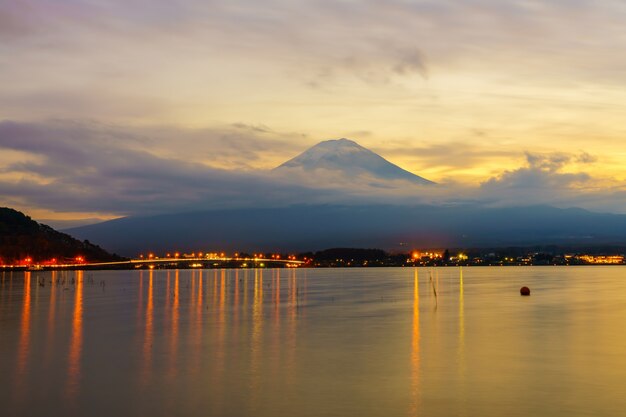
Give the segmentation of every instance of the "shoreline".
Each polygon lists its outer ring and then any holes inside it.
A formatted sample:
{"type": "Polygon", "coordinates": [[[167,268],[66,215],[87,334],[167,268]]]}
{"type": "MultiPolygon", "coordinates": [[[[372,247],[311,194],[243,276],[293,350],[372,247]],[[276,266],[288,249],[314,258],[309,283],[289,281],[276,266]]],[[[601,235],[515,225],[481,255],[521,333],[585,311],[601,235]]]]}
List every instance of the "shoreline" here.
{"type": "Polygon", "coordinates": [[[44,266],[40,268],[35,268],[23,266],[0,266],[0,272],[43,272],[66,271],[113,271],[117,270],[121,271],[140,270],[210,270],[233,269],[242,270],[265,269],[373,269],[396,268],[447,268],[474,267],[478,268],[495,267],[499,268],[504,267],[518,268],[527,267],[624,267],[626,264],[569,264],[565,265],[551,264],[508,264],[504,265],[500,264],[493,264],[489,265],[483,264],[443,265],[391,265],[349,266],[300,266],[290,267],[282,265],[247,266],[225,265],[200,267],[196,266],[156,266],[152,268],[148,265],[139,267],[115,267],[111,266],[107,267],[99,265],[92,265],[57,267],[44,266]]]}

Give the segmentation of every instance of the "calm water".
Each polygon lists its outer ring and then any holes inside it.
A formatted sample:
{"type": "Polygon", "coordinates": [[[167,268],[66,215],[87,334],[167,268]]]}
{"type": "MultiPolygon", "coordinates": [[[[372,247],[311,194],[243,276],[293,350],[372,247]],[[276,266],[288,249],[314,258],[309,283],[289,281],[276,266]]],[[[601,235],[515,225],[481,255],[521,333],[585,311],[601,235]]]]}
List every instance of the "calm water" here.
{"type": "Polygon", "coordinates": [[[0,414],[10,416],[298,416],[623,416],[626,412],[626,267],[552,267],[497,268],[383,269],[114,271],[0,274],[0,414]],[[532,297],[519,297],[522,284],[531,287],[532,297]]]}

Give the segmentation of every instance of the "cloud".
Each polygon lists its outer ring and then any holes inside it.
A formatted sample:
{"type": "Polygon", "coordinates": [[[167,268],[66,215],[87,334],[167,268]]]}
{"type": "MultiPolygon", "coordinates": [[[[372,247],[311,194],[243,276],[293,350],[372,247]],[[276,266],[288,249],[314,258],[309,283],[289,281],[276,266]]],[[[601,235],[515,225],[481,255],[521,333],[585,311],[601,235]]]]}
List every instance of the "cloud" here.
{"type": "Polygon", "coordinates": [[[569,191],[573,187],[580,187],[592,182],[591,176],[585,172],[569,173],[561,172],[562,169],[573,162],[592,163],[595,159],[591,155],[584,153],[577,155],[562,153],[541,154],[526,152],[527,166],[510,171],[506,171],[496,177],[491,178],[481,184],[481,189],[491,192],[496,191],[509,191],[530,190],[537,194],[544,190],[558,193],[565,190],[569,191]]]}
{"type": "Polygon", "coordinates": [[[398,60],[392,67],[393,71],[400,75],[405,75],[413,73],[417,73],[424,78],[428,78],[428,69],[424,55],[421,51],[416,48],[408,51],[402,51],[398,60]]]}
{"type": "MultiPolygon", "coordinates": [[[[529,170],[535,171],[552,172],[556,172],[572,161],[573,157],[574,156],[562,153],[557,153],[546,155],[544,155],[527,152],[526,157],[529,166],[529,170]]],[[[585,156],[582,157],[584,160],[585,156]]]]}
{"type": "MultiPolygon", "coordinates": [[[[0,148],[23,152],[37,157],[5,164],[1,171],[13,174],[13,179],[0,181],[0,195],[4,201],[19,201],[23,204],[63,211],[81,211],[122,214],[160,212],[205,207],[233,206],[255,202],[270,204],[272,197],[286,203],[290,192],[294,195],[305,191],[295,187],[277,187],[275,183],[261,175],[215,168],[197,161],[199,150],[208,151],[217,144],[223,147],[225,139],[220,136],[203,144],[194,141],[200,133],[179,131],[176,139],[185,134],[189,137],[174,144],[188,158],[154,154],[150,137],[135,131],[86,122],[78,123],[57,121],[45,123],[21,123],[4,121],[0,123],[0,148]]],[[[238,135],[238,142],[229,137],[232,150],[222,150],[217,145],[212,153],[219,158],[239,151],[247,144],[250,152],[260,151],[258,137],[238,135]]]]}
{"type": "Polygon", "coordinates": [[[242,124],[211,129],[189,130],[157,128],[122,127],[92,122],[56,121],[38,123],[6,121],[0,123],[0,151],[11,151],[14,157],[0,161],[0,204],[19,207],[29,207],[51,211],[113,215],[149,214],[232,207],[275,207],[295,204],[334,203],[350,204],[371,203],[394,204],[451,204],[468,203],[492,205],[510,205],[549,204],[564,207],[580,206],[593,209],[623,212],[626,190],[622,183],[607,187],[585,172],[573,171],[575,167],[593,165],[595,158],[588,154],[550,154],[526,153],[526,165],[517,169],[505,171],[475,187],[450,182],[442,185],[423,187],[410,187],[402,183],[387,184],[384,188],[377,183],[360,183],[351,177],[339,182],[331,176],[321,176],[314,181],[300,182],[295,178],[280,178],[264,170],[240,169],[225,169],[209,164],[211,158],[230,158],[242,152],[240,158],[263,157],[271,152],[266,147],[288,146],[288,135],[275,132],[270,127],[242,124]],[[164,147],[168,137],[174,149],[164,147]]]}
{"type": "MultiPolygon", "coordinates": [[[[425,171],[436,170],[439,176],[457,177],[456,181],[463,179],[459,177],[461,171],[483,167],[488,163],[506,166],[511,160],[519,158],[519,151],[492,142],[489,146],[473,140],[460,140],[434,144],[426,143],[419,145],[406,141],[394,141],[378,147],[373,148],[373,150],[389,158],[400,158],[410,161],[406,168],[410,170],[413,166],[425,171]]],[[[488,136],[483,131],[480,136],[488,136]]]]}
{"type": "Polygon", "coordinates": [[[595,157],[586,153],[575,154],[557,153],[542,154],[526,152],[526,166],[504,172],[483,182],[475,195],[488,204],[502,206],[542,204],[547,204],[562,207],[580,207],[598,211],[623,212],[626,201],[626,186],[620,183],[608,184],[583,171],[570,171],[575,167],[581,164],[588,165],[596,161],[595,157]]]}
{"type": "Polygon", "coordinates": [[[109,215],[148,214],[216,208],[275,206],[318,203],[371,201],[386,193],[393,197],[394,191],[390,190],[371,195],[367,186],[350,188],[326,187],[322,184],[299,184],[289,179],[278,178],[266,171],[258,170],[224,169],[209,165],[199,153],[207,152],[214,159],[230,158],[235,154],[240,158],[258,157],[266,152],[265,145],[281,146],[286,144],[279,134],[266,127],[251,126],[244,124],[212,130],[205,129],[187,131],[178,129],[132,128],[127,129],[91,122],[58,121],[31,123],[7,121],[0,122],[0,150],[10,150],[30,157],[6,162],[0,168],[0,173],[11,173],[9,178],[0,177],[0,204],[32,207],[60,212],[102,213],[109,215]],[[168,134],[175,150],[161,148],[168,134]],[[157,138],[152,137],[151,133],[159,134],[157,138]]]}
{"type": "Polygon", "coordinates": [[[393,83],[400,84],[405,77],[417,76],[425,80],[429,77],[429,69],[424,54],[416,47],[408,47],[400,48],[375,42],[362,50],[351,51],[339,57],[329,57],[323,60],[323,63],[318,64],[317,69],[310,74],[310,79],[306,81],[307,85],[316,89],[321,88],[332,87],[343,79],[349,77],[373,86],[382,85],[393,83]]]}
{"type": "MultiPolygon", "coordinates": [[[[28,28],[24,21],[20,21],[18,16],[15,15],[19,13],[17,13],[9,7],[5,9],[0,7],[0,39],[5,38],[10,39],[28,32],[28,28]]],[[[18,3],[14,3],[17,5],[18,3]]]]}
{"type": "Polygon", "coordinates": [[[624,11],[619,2],[608,1],[600,3],[591,1],[541,3],[512,0],[507,1],[489,0],[472,1],[448,0],[409,2],[403,0],[346,2],[323,0],[296,2],[283,0],[223,2],[154,0],[148,12],[143,1],[112,1],[106,2],[66,1],[52,7],[47,2],[33,0],[27,6],[14,6],[25,2],[4,2],[0,7],[1,28],[10,33],[43,28],[33,34],[38,41],[24,48],[24,44],[4,45],[13,55],[13,60],[2,60],[11,67],[23,67],[35,53],[56,68],[65,60],[78,64],[67,68],[71,75],[86,76],[83,70],[87,65],[95,78],[101,78],[103,69],[120,73],[130,88],[133,81],[145,81],[148,67],[166,75],[153,74],[149,77],[158,83],[171,80],[171,71],[194,65],[204,70],[190,77],[202,84],[201,76],[207,66],[223,66],[226,75],[232,75],[228,63],[234,61],[242,65],[249,62],[271,67],[277,76],[324,83],[326,78],[353,76],[369,82],[416,75],[424,78],[446,71],[470,70],[478,68],[509,70],[512,76],[524,74],[531,76],[572,73],[595,79],[598,71],[611,78],[621,77],[618,71],[611,71],[622,59],[606,52],[620,45],[624,11]],[[573,26],[585,28],[585,39],[572,39],[571,30],[573,26]],[[40,46],[63,50],[53,55],[41,54],[40,46]],[[77,60],[78,56],[92,59],[77,60]]]}
{"type": "Polygon", "coordinates": [[[536,196],[542,190],[546,190],[550,192],[568,189],[573,186],[579,185],[583,185],[592,179],[587,173],[560,173],[553,170],[529,167],[525,167],[511,171],[507,171],[497,177],[491,179],[481,184],[481,189],[489,191],[513,191],[528,190],[536,196]]]}

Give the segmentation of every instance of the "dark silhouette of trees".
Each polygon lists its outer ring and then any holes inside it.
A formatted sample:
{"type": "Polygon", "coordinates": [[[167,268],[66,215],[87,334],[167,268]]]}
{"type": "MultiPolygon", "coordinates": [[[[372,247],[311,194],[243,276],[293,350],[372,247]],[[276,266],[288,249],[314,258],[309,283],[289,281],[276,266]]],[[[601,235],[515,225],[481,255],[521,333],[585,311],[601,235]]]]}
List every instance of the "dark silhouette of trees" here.
{"type": "Polygon", "coordinates": [[[34,262],[45,261],[55,258],[60,262],[67,258],[83,257],[88,261],[100,261],[121,259],[116,255],[110,254],[98,246],[86,241],[82,242],[64,233],[59,232],[48,226],[36,222],[29,217],[14,209],[0,207],[0,257],[5,263],[9,263],[27,258],[31,258],[34,262]]]}

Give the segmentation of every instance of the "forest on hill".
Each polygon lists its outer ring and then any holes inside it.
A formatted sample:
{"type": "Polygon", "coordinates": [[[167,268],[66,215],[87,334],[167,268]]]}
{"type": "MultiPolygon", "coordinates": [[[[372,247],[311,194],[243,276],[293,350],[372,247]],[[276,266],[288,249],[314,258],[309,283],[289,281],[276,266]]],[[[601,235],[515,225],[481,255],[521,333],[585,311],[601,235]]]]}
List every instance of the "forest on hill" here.
{"type": "Polygon", "coordinates": [[[61,262],[79,257],[88,262],[116,260],[121,257],[109,253],[100,247],[86,240],[80,241],[67,234],[59,232],[48,226],[37,222],[21,212],[10,208],[0,207],[0,263],[9,264],[29,259],[33,262],[49,262],[53,259],[61,262]]]}

